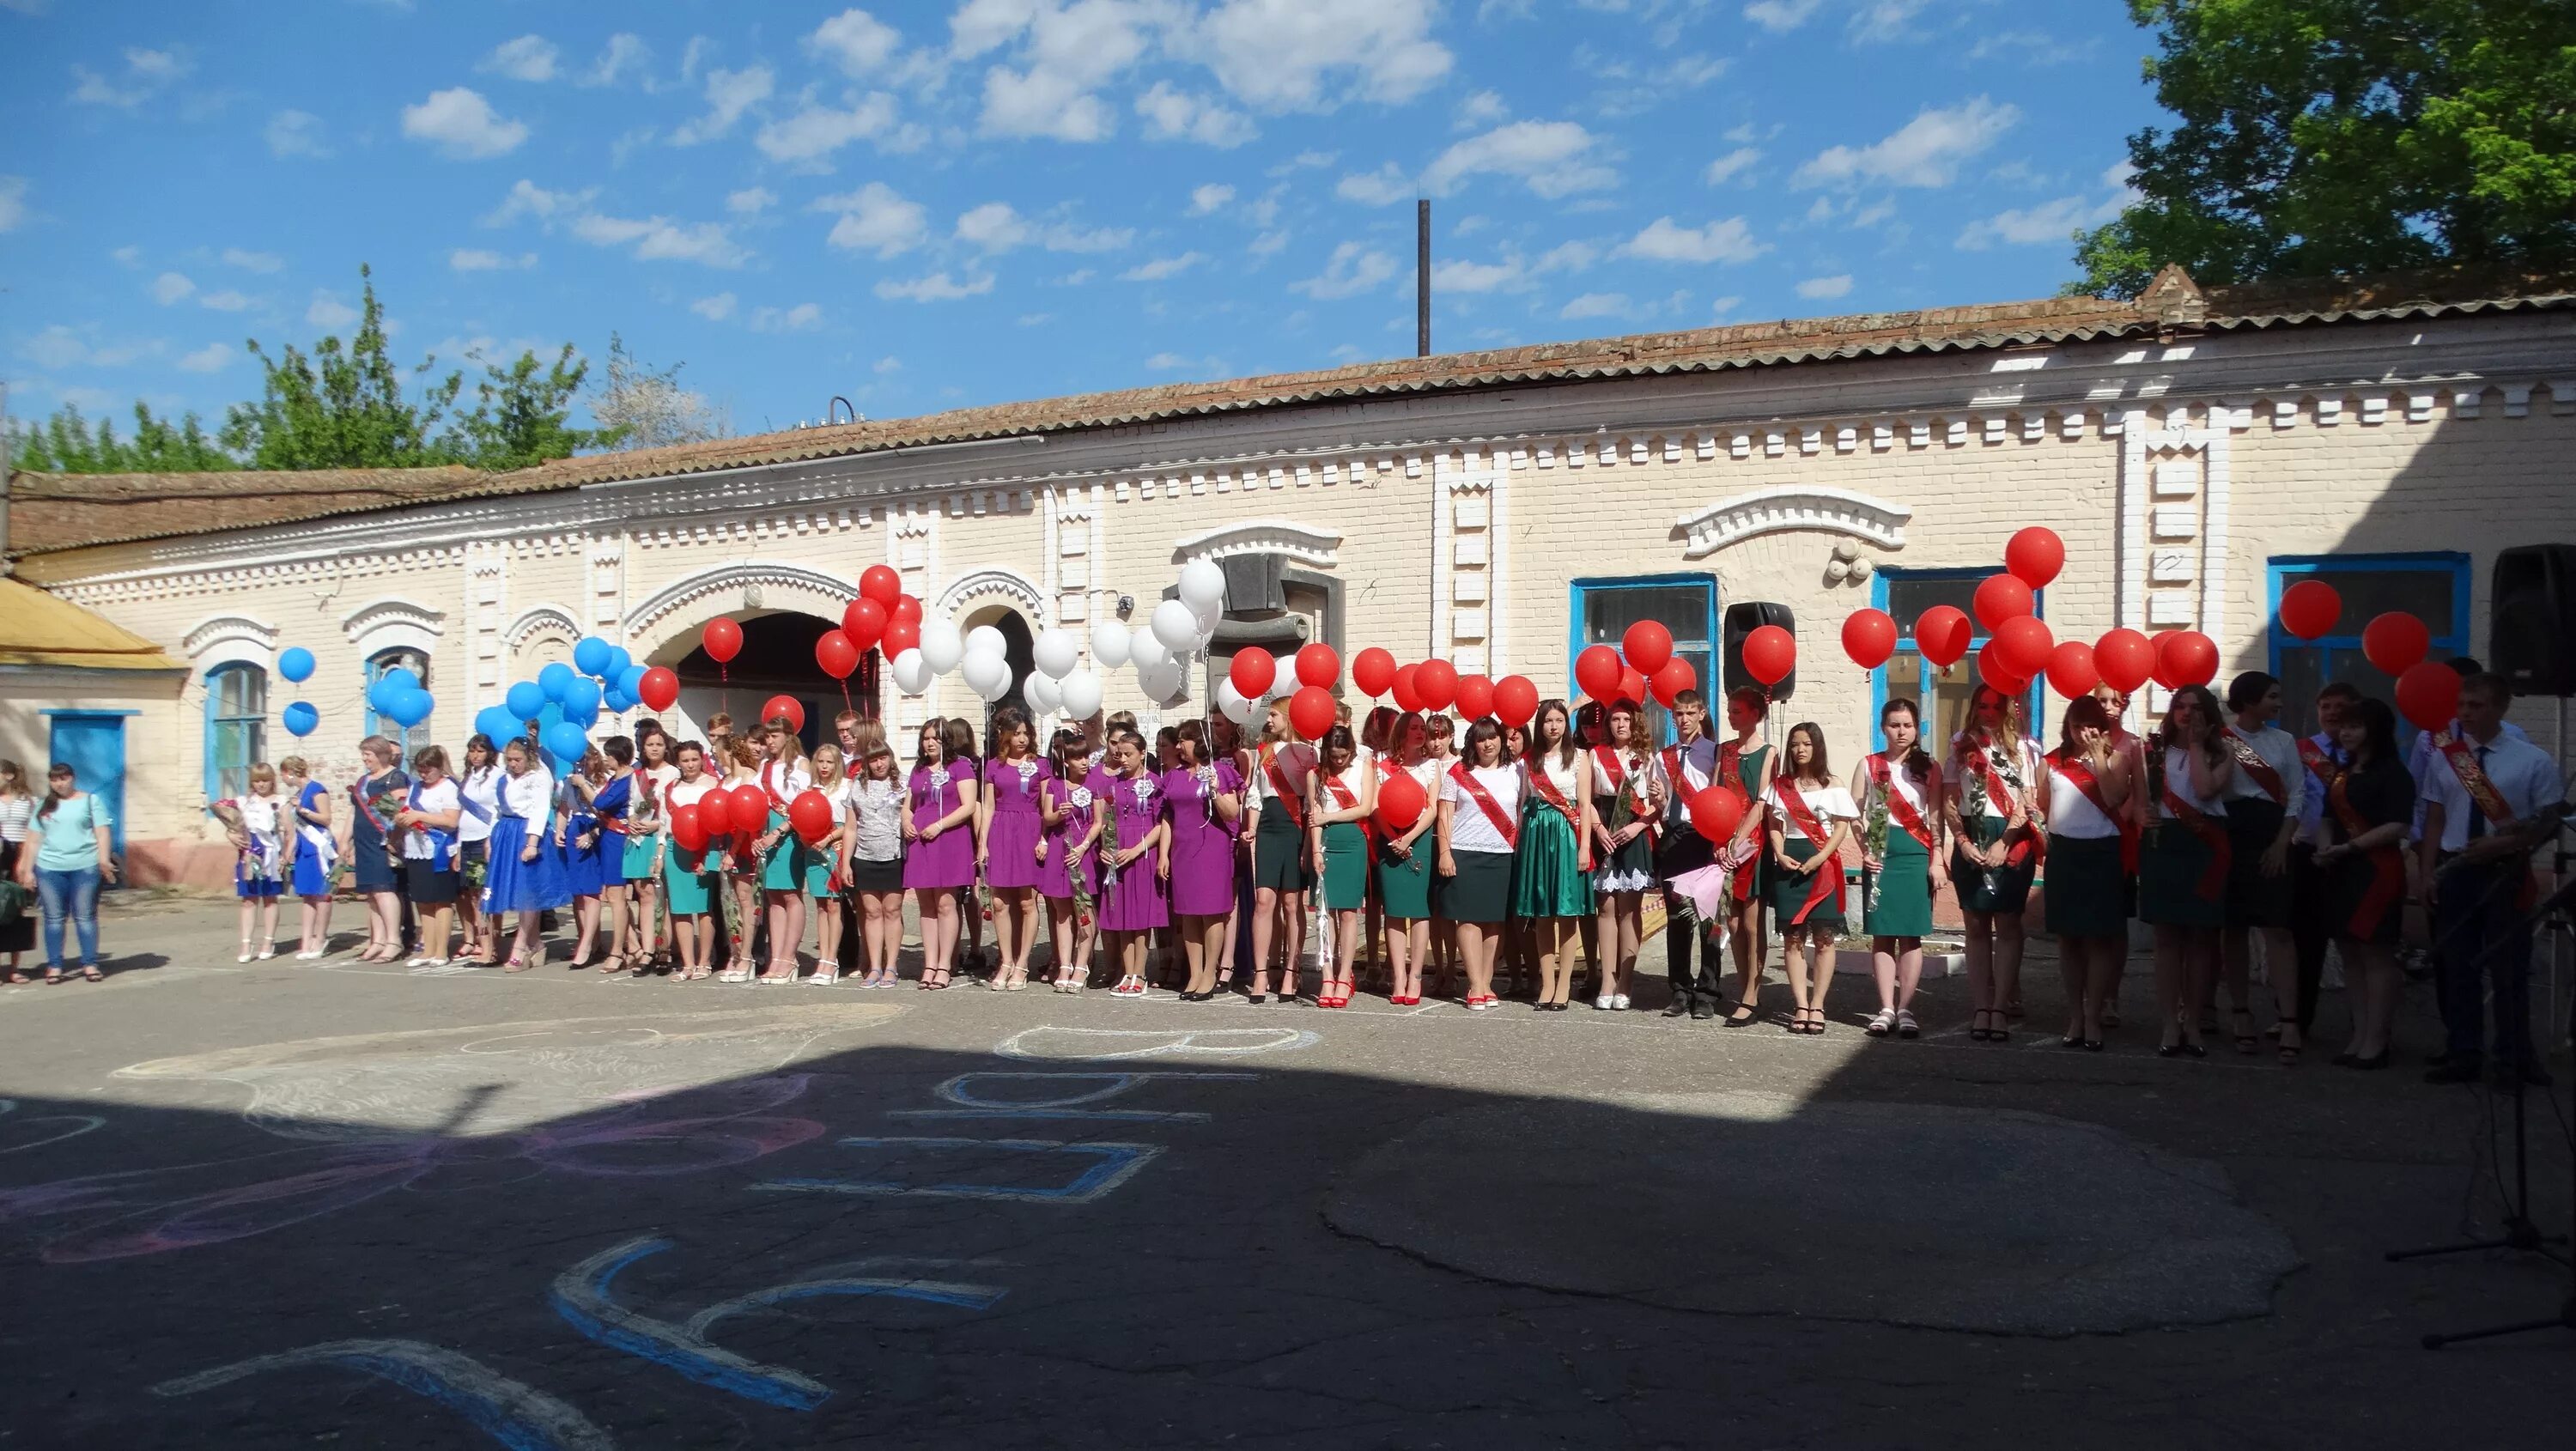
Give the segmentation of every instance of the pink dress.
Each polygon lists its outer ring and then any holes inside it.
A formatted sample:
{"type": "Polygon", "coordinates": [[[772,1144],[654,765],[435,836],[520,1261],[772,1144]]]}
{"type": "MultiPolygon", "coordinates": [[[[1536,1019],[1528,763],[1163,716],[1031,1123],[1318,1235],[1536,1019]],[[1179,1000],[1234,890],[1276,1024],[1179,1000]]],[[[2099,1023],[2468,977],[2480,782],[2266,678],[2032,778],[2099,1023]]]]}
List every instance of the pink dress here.
{"type": "MultiPolygon", "coordinates": [[[[945,831],[936,839],[911,841],[904,863],[904,886],[908,889],[951,889],[972,886],[976,878],[972,824],[961,823],[945,831]]],[[[908,781],[911,820],[917,828],[942,819],[955,812],[963,800],[959,782],[949,769],[944,767],[914,769],[908,781]]]]}
{"type": "Polygon", "coordinates": [[[1101,844],[1100,928],[1105,931],[1142,931],[1169,925],[1165,889],[1159,878],[1159,851],[1147,851],[1113,872],[1110,865],[1117,843],[1136,843],[1152,832],[1163,814],[1162,793],[1156,776],[1141,772],[1131,779],[1101,774],[1111,810],[1101,844]]]}
{"type": "Polygon", "coordinates": [[[1233,910],[1235,899],[1234,847],[1237,841],[1236,827],[1215,812],[1213,796],[1240,792],[1242,782],[1231,762],[1220,762],[1212,767],[1214,791],[1210,792],[1196,771],[1180,768],[1161,775],[1165,817],[1171,828],[1170,910],[1177,914],[1198,916],[1225,915],[1233,910]]]}
{"type": "Polygon", "coordinates": [[[1077,879],[1086,893],[1095,877],[1091,855],[1086,852],[1080,862],[1071,861],[1071,845],[1090,831],[1092,791],[1087,785],[1070,785],[1050,774],[1039,783],[1065,817],[1056,827],[1043,829],[1048,848],[1047,860],[1039,867],[1038,884],[1042,896],[1059,900],[1073,899],[1077,879]]]}
{"type": "Polygon", "coordinates": [[[1034,851],[1043,829],[1037,794],[1041,783],[1053,781],[1052,767],[1033,756],[1017,763],[995,758],[984,763],[983,780],[994,807],[985,852],[985,881],[993,888],[1042,887],[1042,873],[1034,851]]]}

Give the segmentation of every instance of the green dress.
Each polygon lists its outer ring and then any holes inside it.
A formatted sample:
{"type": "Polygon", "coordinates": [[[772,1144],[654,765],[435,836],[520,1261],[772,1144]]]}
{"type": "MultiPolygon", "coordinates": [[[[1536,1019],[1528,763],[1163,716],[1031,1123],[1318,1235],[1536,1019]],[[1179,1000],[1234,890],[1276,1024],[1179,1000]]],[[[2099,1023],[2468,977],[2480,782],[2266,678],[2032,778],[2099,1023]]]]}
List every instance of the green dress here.
{"type": "MultiPolygon", "coordinates": [[[[1991,868],[1972,864],[1960,847],[1971,843],[1982,850],[2007,835],[2007,818],[1987,812],[1988,788],[1985,771],[1965,753],[1953,758],[1952,768],[1961,771],[1961,839],[1955,838],[1949,873],[1962,910],[1986,914],[2017,915],[2023,912],[2037,868],[2037,841],[2025,831],[2023,850],[2003,865],[1991,868]]],[[[2015,748],[1996,767],[2006,791],[2026,791],[2031,787],[2029,751],[2015,748]]]]}
{"type": "MultiPolygon", "coordinates": [[[[1523,818],[1514,856],[1510,902],[1512,916],[1522,918],[1584,917],[1594,910],[1592,890],[1582,870],[1575,824],[1552,802],[1533,788],[1523,792],[1523,818]]],[[[1533,777],[1546,766],[1529,767],[1533,777]]],[[[1562,788],[1565,783],[1551,776],[1550,781],[1562,788]]]]}
{"type": "Polygon", "coordinates": [[[1363,906],[1368,870],[1369,851],[1365,833],[1356,822],[1329,823],[1324,830],[1324,869],[1322,879],[1323,904],[1328,911],[1355,910],[1363,906]]]}
{"type": "MultiPolygon", "coordinates": [[[[1816,873],[1793,873],[1774,867],[1766,892],[1775,923],[1783,930],[1794,928],[1838,932],[1844,922],[1842,867],[1838,859],[1818,868],[1816,873]],[[1809,898],[1820,879],[1829,883],[1828,894],[1810,908],[1809,898]]],[[[1847,793],[1837,786],[1803,793],[1821,831],[1829,840],[1834,834],[1838,819],[1847,820],[1853,813],[1847,793]]],[[[1781,826],[1783,849],[1790,858],[1803,863],[1813,858],[1822,847],[1810,840],[1797,825],[1784,819],[1781,826]]],[[[1775,785],[1773,801],[1780,799],[1775,785]]]]}
{"type": "MultiPolygon", "coordinates": [[[[1767,743],[1738,753],[1735,742],[1722,742],[1719,747],[1719,780],[1723,781],[1728,758],[1735,757],[1735,784],[1748,814],[1758,813],[1762,797],[1762,776],[1770,747],[1767,743]]],[[[1733,896],[1739,902],[1753,901],[1766,890],[1772,873],[1772,864],[1767,850],[1757,850],[1751,859],[1738,868],[1730,884],[1733,896]]],[[[1758,826],[1755,839],[1760,844],[1758,826]]]]}
{"type": "MultiPolygon", "coordinates": [[[[1379,901],[1385,917],[1407,920],[1429,917],[1433,859],[1436,854],[1436,826],[1427,826],[1403,856],[1389,850],[1394,836],[1379,844],[1374,870],[1379,901]]],[[[1424,789],[1426,821],[1435,817],[1439,778],[1436,774],[1424,789]]]]}
{"type": "MultiPolygon", "coordinates": [[[[1894,819],[1887,803],[1894,786],[1882,783],[1878,771],[1903,772],[1903,763],[1887,763],[1875,755],[1864,762],[1864,776],[1871,781],[1863,818],[1864,856],[1877,859],[1881,866],[1864,874],[1863,906],[1866,929],[1872,936],[1916,939],[1932,931],[1931,855],[1928,848],[1894,819]]],[[[1916,784],[1909,775],[1907,782],[1919,787],[1926,800],[1916,811],[1927,827],[1940,809],[1936,779],[1916,784]]]]}

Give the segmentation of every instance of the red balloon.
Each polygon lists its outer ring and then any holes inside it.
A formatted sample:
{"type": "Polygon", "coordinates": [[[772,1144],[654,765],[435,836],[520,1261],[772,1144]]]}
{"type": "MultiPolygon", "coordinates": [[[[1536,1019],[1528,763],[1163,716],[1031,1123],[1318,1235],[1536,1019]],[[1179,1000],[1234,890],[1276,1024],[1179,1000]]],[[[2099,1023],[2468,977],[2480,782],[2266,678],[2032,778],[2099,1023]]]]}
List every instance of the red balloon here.
{"type": "Polygon", "coordinates": [[[2018,697],[2028,690],[2031,678],[2018,672],[1990,645],[1978,652],[1976,664],[1978,677],[1982,682],[2008,697],[2018,697]]]}
{"type": "Polygon", "coordinates": [[[1689,816],[1694,827],[1711,843],[1723,845],[1731,839],[1741,821],[1745,808],[1744,798],[1726,785],[1711,785],[1692,797],[1689,804],[1689,816]]]}
{"type": "Polygon", "coordinates": [[[863,595],[845,607],[842,619],[842,631],[859,651],[864,651],[878,644],[890,618],[886,606],[872,598],[863,595]]]}
{"type": "Polygon", "coordinates": [[[2063,541],[2053,530],[2040,526],[2029,526],[2015,533],[2008,542],[2004,555],[2007,571],[2033,590],[2041,589],[2054,580],[2063,568],[2065,553],[2063,541]]]}
{"type": "Polygon", "coordinates": [[[705,849],[708,839],[708,832],[703,820],[700,806],[695,803],[679,807],[671,813],[669,827],[674,842],[689,852],[699,852],[705,849]]]}
{"type": "Polygon", "coordinates": [[[1973,627],[1966,614],[1953,606],[1937,605],[1924,611],[1915,622],[1914,636],[1917,652],[1938,669],[1946,669],[1959,661],[1965,654],[1973,636],[1973,627]]]}
{"type": "Polygon", "coordinates": [[[1244,650],[1234,655],[1229,666],[1228,677],[1237,693],[1249,700],[1263,700],[1277,677],[1275,659],[1267,650],[1254,648],[1244,650]]]}
{"type": "Polygon", "coordinates": [[[890,608],[890,619],[918,624],[922,617],[922,605],[918,598],[906,594],[900,596],[890,608]]]}
{"type": "Polygon", "coordinates": [[[731,797],[720,788],[708,792],[696,805],[703,831],[708,839],[729,835],[733,828],[731,797]]]}
{"type": "Polygon", "coordinates": [[[647,706],[657,711],[669,710],[676,702],[680,685],[676,673],[665,667],[656,666],[647,669],[638,685],[638,697],[647,706]]]}
{"type": "Polygon", "coordinates": [[[1302,647],[1295,656],[1296,675],[1302,685],[1328,690],[1338,682],[1341,666],[1338,654],[1330,646],[1317,642],[1302,647]]]}
{"type": "Polygon", "coordinates": [[[2397,679],[2394,691],[2399,712],[2412,724],[2425,731],[2442,731],[2456,715],[2463,679],[2446,664],[2429,661],[2420,661],[2408,667],[2397,679]]]}
{"type": "Polygon", "coordinates": [[[1841,630],[1841,642],[1848,656],[1863,670],[1873,670],[1884,664],[1894,651],[1898,636],[1895,620],[1885,612],[1871,607],[1854,612],[1846,618],[1841,630]]]}
{"type": "Polygon", "coordinates": [[[757,834],[765,829],[770,809],[767,794],[759,785],[746,782],[731,788],[727,793],[730,802],[729,815],[736,832],[748,835],[757,834]]]}
{"type": "Polygon", "coordinates": [[[1445,661],[1431,660],[1421,663],[1415,670],[1414,685],[1426,711],[1446,710],[1454,700],[1458,675],[1453,665],[1445,661]]]}
{"type": "Polygon", "coordinates": [[[1617,690],[1622,676],[1622,666],[1619,653],[1607,645],[1597,644],[1585,648],[1578,654],[1574,671],[1577,684],[1583,694],[1595,699],[1605,699],[1617,690]]]}
{"type": "Polygon", "coordinates": [[[890,659],[919,646],[920,628],[918,618],[910,620],[895,618],[888,621],[880,638],[880,647],[890,659]]]}
{"type": "Polygon", "coordinates": [[[856,669],[860,656],[860,651],[847,634],[839,629],[826,632],[816,639],[815,654],[818,665],[825,674],[835,679],[845,679],[856,669]]]}
{"type": "Polygon", "coordinates": [[[2338,592],[2326,582],[2310,579],[2294,584],[2284,591],[2279,602],[2278,617],[2286,631],[2301,639],[2315,640],[2331,632],[2340,617],[2342,602],[2338,592]]]}
{"type": "Polygon", "coordinates": [[[1679,694],[1686,690],[1695,690],[1697,683],[1696,671],[1687,659],[1675,655],[1648,678],[1648,688],[1658,702],[1668,709],[1673,707],[1679,694]]]}
{"type": "Polygon", "coordinates": [[[702,630],[702,647],[710,659],[721,665],[729,662],[738,655],[743,645],[743,633],[739,624],[727,617],[720,617],[708,622],[702,630]]]}
{"type": "Polygon", "coordinates": [[[2424,659],[2430,644],[2429,630],[2420,618],[2405,612],[2388,612],[2373,618],[2365,628],[2363,635],[2363,653],[2373,666],[2391,676],[2400,676],[2410,667],[2424,659]]]}
{"type": "Polygon", "coordinates": [[[1457,715],[1462,719],[1473,720],[1492,712],[1495,698],[1493,682],[1481,674],[1460,676],[1453,689],[1453,704],[1457,715]]]}
{"type": "Polygon", "coordinates": [[[1375,699],[1388,693],[1397,670],[1397,663],[1391,653],[1379,647],[1367,647],[1354,656],[1351,667],[1351,676],[1354,683],[1365,695],[1375,699]]]}
{"type": "Polygon", "coordinates": [[[2034,616],[2023,615],[2008,618],[1995,630],[1987,648],[1998,655],[2002,663],[2025,678],[2035,676],[2046,667],[2055,643],[2051,632],[2045,624],[2034,616]]]}
{"type": "Polygon", "coordinates": [[[1509,726],[1523,726],[1534,718],[1540,698],[1537,687],[1527,678],[1512,674],[1495,683],[1493,690],[1493,711],[1502,725],[1509,726]]]}
{"type": "Polygon", "coordinates": [[[1648,697],[1648,681],[1643,673],[1632,666],[1624,669],[1616,697],[1633,703],[1642,704],[1648,697]]]}
{"type": "Polygon", "coordinates": [[[833,830],[834,823],[830,801],[821,791],[808,788],[796,796],[789,804],[787,815],[791,826],[799,840],[810,848],[833,830]]]}
{"type": "Polygon", "coordinates": [[[1317,739],[1333,727],[1338,718],[1337,705],[1329,691],[1315,685],[1305,685],[1290,697],[1288,713],[1291,725],[1307,740],[1317,739]]]}
{"type": "Polygon", "coordinates": [[[1385,835],[1398,835],[1410,829],[1419,819],[1427,803],[1424,788],[1407,772],[1400,772],[1381,781],[1377,789],[1375,820],[1385,835]]]}
{"type": "Polygon", "coordinates": [[[1796,649],[1794,637],[1787,630],[1775,625],[1764,625],[1756,628],[1744,638],[1741,654],[1748,674],[1766,686],[1776,685],[1790,674],[1795,665],[1796,649]]]}
{"type": "Polygon", "coordinates": [[[1390,690],[1397,709],[1408,712],[1418,712],[1426,709],[1418,685],[1418,665],[1407,664],[1397,669],[1390,683],[1390,690]]]}
{"type": "Polygon", "coordinates": [[[2216,646],[2208,637],[2196,631],[2180,630],[2165,633],[2156,638],[2156,679],[2169,688],[2208,684],[2218,674],[2219,658],[2216,646]]]}
{"type": "Polygon", "coordinates": [[[2094,646],[2094,660],[2101,680],[2123,694],[2133,693],[2155,675],[2157,655],[2155,645],[2137,630],[2116,628],[2102,635],[2094,646]]]}
{"type": "Polygon", "coordinates": [[[2070,700],[2089,694],[2101,681],[2093,647],[2076,641],[2057,644],[2047,659],[2046,672],[2050,687],[2059,695],[2070,700]]]}
{"type": "Polygon", "coordinates": [[[1990,636],[2005,619],[2032,614],[2033,594],[2029,585],[2010,574],[1998,574],[1982,580],[1977,586],[1972,599],[1973,614],[1990,636]]]}
{"type": "Polygon", "coordinates": [[[1622,639],[1622,651],[1628,664],[1642,675],[1649,675],[1658,670],[1671,658],[1673,646],[1672,638],[1666,627],[1656,621],[1640,621],[1627,628],[1622,639]]]}
{"type": "Polygon", "coordinates": [[[802,703],[784,694],[771,696],[762,706],[760,720],[766,722],[782,716],[787,718],[792,729],[802,731],[805,721],[805,711],[802,703]]]}
{"type": "Polygon", "coordinates": [[[900,573],[889,565],[879,564],[868,567],[862,574],[859,587],[861,597],[877,602],[884,609],[892,611],[903,594],[900,573]]]}

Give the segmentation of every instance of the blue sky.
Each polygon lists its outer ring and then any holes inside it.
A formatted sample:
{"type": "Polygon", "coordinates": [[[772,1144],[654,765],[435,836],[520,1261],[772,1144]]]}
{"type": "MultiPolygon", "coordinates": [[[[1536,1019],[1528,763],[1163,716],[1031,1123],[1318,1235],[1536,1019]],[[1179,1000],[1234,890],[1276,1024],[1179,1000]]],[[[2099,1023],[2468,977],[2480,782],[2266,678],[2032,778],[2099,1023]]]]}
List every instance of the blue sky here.
{"type": "Polygon", "coordinates": [[[17,415],[151,403],[209,414],[258,390],[244,341],[303,342],[346,324],[369,262],[405,360],[572,342],[596,359],[615,329],[647,363],[674,364],[745,433],[821,417],[836,393],[872,417],[1155,382],[1312,368],[1412,351],[1414,197],[1435,201],[1435,347],[1446,351],[1764,319],[2041,297],[2073,276],[2066,235],[2117,210],[2126,135],[2157,116],[2137,67],[2149,44],[2115,0],[1448,0],[965,0],[961,3],[568,5],[525,0],[298,0],[293,5],[0,0],[0,365],[17,415]]]}

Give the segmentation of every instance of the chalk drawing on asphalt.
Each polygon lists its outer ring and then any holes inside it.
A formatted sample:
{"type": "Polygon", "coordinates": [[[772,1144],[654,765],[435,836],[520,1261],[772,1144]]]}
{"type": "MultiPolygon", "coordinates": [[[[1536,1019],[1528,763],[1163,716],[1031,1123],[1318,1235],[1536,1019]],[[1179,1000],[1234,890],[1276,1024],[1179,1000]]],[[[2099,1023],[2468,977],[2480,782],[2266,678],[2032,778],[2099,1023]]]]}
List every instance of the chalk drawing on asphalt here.
{"type": "Polygon", "coordinates": [[[1004,1156],[1032,1156],[1055,1167],[1070,1159],[1084,1166],[1068,1180],[1058,1166],[1054,1179],[1043,1183],[990,1183],[964,1179],[924,1182],[883,1179],[792,1178],[760,1181],[748,1187],[763,1191],[1076,1204],[1089,1203],[1110,1194],[1163,1153],[1162,1147],[1150,1144],[1019,1139],[869,1136],[840,1139],[841,1147],[892,1154],[898,1158],[957,1157],[969,1168],[990,1164],[1004,1156]]]}
{"type": "Polygon", "coordinates": [[[1235,1056],[1302,1050],[1322,1041],[1316,1032],[1289,1028],[1244,1028],[1188,1030],[1126,1030],[1041,1026],[1023,1030],[1004,1040],[994,1051],[1001,1056],[1039,1060],[1110,1061],[1192,1054],[1235,1056]]]}
{"type": "Polygon", "coordinates": [[[448,1408],[493,1441],[514,1451],[614,1451],[611,1439],[572,1405],[499,1373],[463,1354],[418,1341],[353,1339],[322,1343],[281,1353],[250,1358],[151,1386],[153,1394],[169,1398],[196,1394],[252,1376],[304,1367],[350,1370],[375,1377],[448,1408]]]}
{"type": "Polygon", "coordinates": [[[889,1110],[888,1117],[923,1119],[1004,1118],[1130,1122],[1207,1122],[1211,1116],[1207,1112],[1101,1108],[1093,1106],[1158,1081],[1253,1081],[1264,1075],[1246,1072],[1047,1072],[977,1071],[954,1076],[933,1088],[934,1095],[954,1107],[889,1110]],[[1091,1084],[1089,1089],[1039,1098],[989,1097],[975,1086],[983,1084],[1091,1084]]]}
{"type": "Polygon", "coordinates": [[[16,1116],[21,1106],[16,1100],[0,1099],[0,1154],[19,1153],[82,1136],[104,1126],[107,1120],[101,1116],[68,1114],[16,1116]]]}

